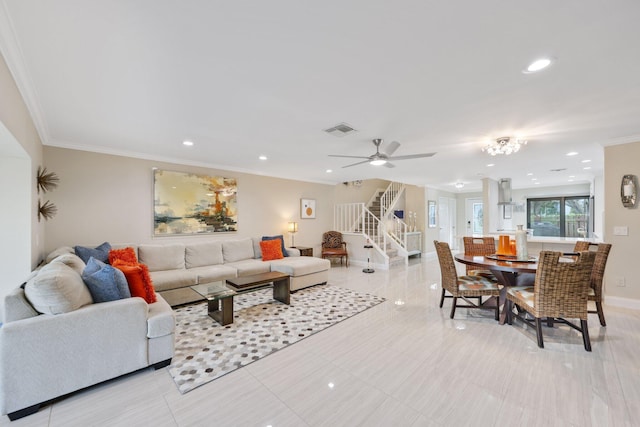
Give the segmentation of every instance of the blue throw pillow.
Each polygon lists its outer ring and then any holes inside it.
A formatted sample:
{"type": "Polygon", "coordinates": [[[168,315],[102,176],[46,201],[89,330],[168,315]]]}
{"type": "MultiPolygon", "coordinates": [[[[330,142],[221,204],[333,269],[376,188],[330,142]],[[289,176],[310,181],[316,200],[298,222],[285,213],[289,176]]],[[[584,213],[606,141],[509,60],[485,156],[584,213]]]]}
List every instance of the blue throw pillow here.
{"type": "Polygon", "coordinates": [[[82,259],[85,264],[88,264],[89,259],[92,257],[104,263],[108,263],[108,257],[111,246],[108,242],[104,242],[104,243],[95,248],[91,248],[80,246],[75,246],[74,248],[76,255],[82,259]]]}
{"type": "Polygon", "coordinates": [[[112,301],[131,297],[127,281],[124,273],[120,270],[91,257],[82,274],[82,278],[90,292],[93,299],[94,303],[112,301]]]}
{"type": "Polygon", "coordinates": [[[281,248],[283,255],[283,256],[287,257],[289,256],[286,250],[284,242],[284,238],[283,235],[277,235],[275,236],[263,236],[262,239],[263,241],[270,240],[274,240],[279,239],[281,242],[281,248]]]}

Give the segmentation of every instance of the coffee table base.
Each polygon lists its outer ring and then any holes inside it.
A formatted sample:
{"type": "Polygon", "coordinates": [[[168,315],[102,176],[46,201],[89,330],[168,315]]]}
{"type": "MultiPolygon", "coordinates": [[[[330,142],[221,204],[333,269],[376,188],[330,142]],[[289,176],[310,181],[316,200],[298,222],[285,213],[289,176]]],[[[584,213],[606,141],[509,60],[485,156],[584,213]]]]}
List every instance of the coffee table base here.
{"type": "Polygon", "coordinates": [[[233,295],[215,300],[208,300],[208,315],[212,318],[217,322],[223,326],[233,323],[233,295]]]}

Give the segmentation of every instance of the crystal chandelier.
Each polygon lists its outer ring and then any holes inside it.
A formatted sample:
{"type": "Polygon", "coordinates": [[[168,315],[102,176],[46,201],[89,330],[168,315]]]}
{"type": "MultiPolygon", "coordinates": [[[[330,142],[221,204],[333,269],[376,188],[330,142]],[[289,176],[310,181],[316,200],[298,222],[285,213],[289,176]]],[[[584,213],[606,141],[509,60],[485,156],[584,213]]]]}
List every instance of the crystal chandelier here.
{"type": "Polygon", "coordinates": [[[483,148],[482,151],[487,151],[490,155],[494,156],[498,154],[503,154],[508,155],[516,152],[520,149],[522,145],[526,145],[528,141],[515,138],[507,137],[500,137],[490,143],[483,148]]]}

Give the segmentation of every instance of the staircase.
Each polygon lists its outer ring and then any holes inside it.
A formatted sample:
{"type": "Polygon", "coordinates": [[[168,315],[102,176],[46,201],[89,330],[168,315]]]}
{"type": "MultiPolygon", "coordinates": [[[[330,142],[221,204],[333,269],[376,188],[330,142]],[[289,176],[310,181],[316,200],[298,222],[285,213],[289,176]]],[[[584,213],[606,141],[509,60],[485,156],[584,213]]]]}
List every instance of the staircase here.
{"type": "Polygon", "coordinates": [[[392,182],[385,190],[377,189],[367,203],[357,203],[336,205],[334,215],[334,229],[343,233],[361,235],[370,243],[383,258],[386,268],[396,265],[403,265],[407,263],[408,255],[406,248],[406,234],[408,227],[404,222],[393,214],[393,210],[405,189],[404,184],[392,182]],[[387,224],[393,220],[392,228],[387,224]]]}

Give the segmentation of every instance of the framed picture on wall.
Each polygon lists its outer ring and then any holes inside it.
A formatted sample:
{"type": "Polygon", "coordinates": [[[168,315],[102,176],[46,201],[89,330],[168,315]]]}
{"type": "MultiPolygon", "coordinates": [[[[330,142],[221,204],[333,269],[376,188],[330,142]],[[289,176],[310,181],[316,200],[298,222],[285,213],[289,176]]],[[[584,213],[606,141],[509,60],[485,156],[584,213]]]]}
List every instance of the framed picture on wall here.
{"type": "Polygon", "coordinates": [[[236,197],[237,193],[237,183],[235,178],[229,178],[155,169],[153,173],[154,193],[154,205],[153,214],[154,224],[153,235],[157,236],[202,234],[237,231],[237,224],[238,214],[236,197]]]}
{"type": "Polygon", "coordinates": [[[300,199],[300,219],[316,219],[316,199],[300,199]]]}
{"type": "Polygon", "coordinates": [[[430,228],[434,228],[437,226],[436,217],[436,201],[430,200],[428,202],[428,227],[430,228]]]}

